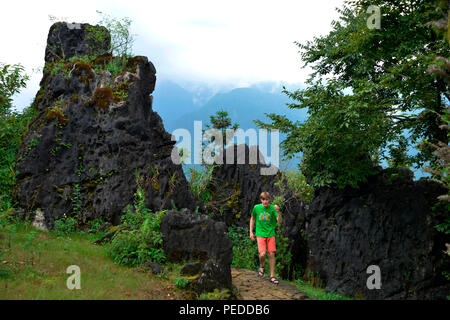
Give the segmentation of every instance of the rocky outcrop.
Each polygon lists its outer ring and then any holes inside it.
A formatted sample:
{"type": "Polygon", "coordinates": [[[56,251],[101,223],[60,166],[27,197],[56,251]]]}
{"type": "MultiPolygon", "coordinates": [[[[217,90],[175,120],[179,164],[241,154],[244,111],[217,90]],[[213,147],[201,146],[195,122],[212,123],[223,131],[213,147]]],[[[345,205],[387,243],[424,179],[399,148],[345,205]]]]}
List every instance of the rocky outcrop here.
{"type": "Polygon", "coordinates": [[[326,289],[347,295],[368,299],[445,299],[450,289],[449,283],[443,279],[440,260],[445,249],[445,242],[449,242],[448,236],[445,240],[443,233],[437,232],[434,227],[438,223],[431,208],[436,202],[436,197],[444,192],[443,187],[430,180],[422,178],[418,181],[412,181],[412,171],[404,169],[395,181],[389,182],[381,169],[377,175],[370,176],[368,182],[361,184],[359,189],[347,188],[339,190],[327,188],[317,189],[314,199],[306,213],[306,231],[309,254],[308,268],[313,274],[318,275],[326,282],[326,289]],[[372,265],[379,266],[381,274],[381,288],[368,290],[366,283],[372,272],[367,274],[367,268],[372,265]]]}
{"type": "Polygon", "coordinates": [[[174,142],[164,128],[161,118],[152,109],[152,93],[155,87],[156,71],[152,63],[145,57],[139,56],[128,60],[121,70],[114,70],[106,66],[116,58],[106,55],[88,61],[86,55],[93,51],[104,52],[109,46],[109,34],[105,42],[93,43],[89,30],[105,31],[103,27],[81,24],[79,28],[70,28],[64,23],[56,23],[51,28],[48,36],[44,72],[40,87],[33,104],[37,114],[29,125],[18,155],[17,164],[17,202],[28,212],[35,212],[39,207],[43,212],[46,224],[51,227],[54,220],[64,214],[75,215],[81,223],[100,217],[114,224],[118,224],[125,205],[132,203],[138,184],[145,190],[148,208],[154,211],[176,208],[202,209],[201,203],[190,193],[181,165],[175,165],[170,158],[174,142]]]}
{"type": "Polygon", "coordinates": [[[63,60],[67,60],[75,56],[100,55],[110,52],[111,37],[109,32],[105,27],[99,26],[94,26],[84,23],[76,23],[72,24],[60,22],[58,23],[54,23],[50,28],[47,41],[47,45],[45,51],[45,63],[54,62],[63,60]]]}
{"type": "Polygon", "coordinates": [[[211,190],[212,200],[206,208],[215,213],[215,218],[224,222],[228,227],[232,225],[248,225],[252,209],[254,205],[260,203],[259,196],[262,191],[267,191],[273,194],[277,189],[275,185],[277,175],[261,175],[261,169],[270,167],[264,163],[265,161],[257,146],[251,146],[250,148],[245,144],[237,146],[235,145],[226,149],[222,156],[223,165],[217,165],[212,172],[212,183],[210,187],[211,190]],[[226,154],[230,148],[234,148],[233,152],[234,158],[232,163],[226,161],[226,154]],[[257,164],[249,164],[249,155],[254,152],[257,156],[257,164]]]}
{"type": "Polygon", "coordinates": [[[232,246],[232,242],[228,236],[225,224],[221,222],[218,222],[205,215],[199,215],[187,209],[180,211],[171,210],[167,212],[161,223],[160,229],[163,236],[163,247],[168,261],[177,262],[191,261],[183,270],[183,274],[189,274],[192,278],[189,282],[189,287],[199,293],[213,292],[215,288],[221,290],[227,289],[233,293],[231,273],[231,264],[233,255],[232,246]]]}

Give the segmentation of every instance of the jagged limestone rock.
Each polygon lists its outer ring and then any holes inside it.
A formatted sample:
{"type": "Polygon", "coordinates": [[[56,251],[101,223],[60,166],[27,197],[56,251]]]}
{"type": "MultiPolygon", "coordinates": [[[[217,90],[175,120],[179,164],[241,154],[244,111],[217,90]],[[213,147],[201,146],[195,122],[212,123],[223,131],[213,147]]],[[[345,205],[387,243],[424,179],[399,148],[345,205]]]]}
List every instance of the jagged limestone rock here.
{"type": "MultiPolygon", "coordinates": [[[[174,143],[157,113],[152,110],[152,95],[156,80],[156,71],[153,65],[146,57],[138,56],[128,60],[123,70],[113,74],[105,67],[114,57],[104,55],[90,62],[76,57],[95,51],[88,30],[89,25],[81,24],[80,29],[70,28],[65,23],[58,23],[51,26],[47,42],[46,59],[43,76],[33,106],[39,113],[30,123],[19,152],[16,166],[18,191],[16,197],[21,207],[30,213],[41,207],[46,224],[51,228],[54,220],[64,214],[75,217],[83,224],[100,216],[117,225],[127,204],[133,204],[133,196],[139,185],[144,189],[148,208],[154,211],[176,208],[203,208],[190,192],[181,165],[175,165],[171,159],[171,151],[174,143]]],[[[98,52],[104,51],[110,43],[99,43],[98,52]]],[[[100,26],[90,27],[104,30],[100,26]]]]}
{"type": "Polygon", "coordinates": [[[202,264],[199,268],[197,276],[190,280],[189,284],[192,289],[199,293],[211,292],[215,289],[223,290],[228,289],[231,295],[233,291],[231,273],[231,266],[233,254],[231,239],[228,237],[226,227],[223,222],[218,222],[205,215],[199,215],[187,209],[180,211],[170,210],[166,214],[161,223],[161,232],[163,236],[163,247],[167,258],[170,261],[179,263],[185,261],[196,264],[202,264]]]}
{"type": "Polygon", "coordinates": [[[446,299],[450,287],[441,272],[446,268],[440,262],[446,242],[449,242],[449,236],[437,231],[434,226],[439,224],[431,209],[436,202],[437,196],[443,192],[444,188],[431,180],[423,178],[417,181],[412,180],[412,172],[407,169],[399,170],[399,177],[393,181],[386,179],[386,172],[379,168],[379,173],[369,177],[367,182],[360,184],[358,189],[347,187],[343,189],[325,188],[318,189],[306,215],[306,233],[309,252],[308,261],[308,268],[311,273],[319,276],[325,281],[326,289],[346,295],[367,299],[446,299]],[[368,289],[366,280],[372,275],[366,272],[371,265],[379,266],[381,277],[381,289],[368,289]]]}

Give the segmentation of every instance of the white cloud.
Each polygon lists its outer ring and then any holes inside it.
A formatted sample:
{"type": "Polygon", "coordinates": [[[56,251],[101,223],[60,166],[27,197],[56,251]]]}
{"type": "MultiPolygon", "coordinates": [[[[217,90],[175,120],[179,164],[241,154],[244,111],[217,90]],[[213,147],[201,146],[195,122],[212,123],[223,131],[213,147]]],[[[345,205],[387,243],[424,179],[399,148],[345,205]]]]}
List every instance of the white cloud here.
{"type": "MultiPolygon", "coordinates": [[[[301,69],[302,64],[295,41],[304,42],[316,36],[326,34],[331,28],[331,21],[339,16],[333,8],[342,6],[343,0],[298,1],[281,0],[277,1],[245,1],[239,0],[217,1],[105,1],[72,1],[74,2],[48,1],[33,2],[25,1],[2,2],[3,17],[0,21],[3,44],[1,61],[8,63],[22,63],[30,74],[32,69],[43,65],[46,40],[51,23],[47,15],[66,17],[69,22],[97,22],[99,17],[96,13],[96,9],[117,18],[129,17],[132,21],[132,32],[137,34],[134,50],[135,54],[147,56],[155,65],[159,79],[169,79],[181,82],[202,82],[217,86],[233,84],[237,87],[263,81],[304,82],[310,70],[301,69]]],[[[41,74],[35,74],[29,84],[29,90],[37,92],[41,74]]]]}

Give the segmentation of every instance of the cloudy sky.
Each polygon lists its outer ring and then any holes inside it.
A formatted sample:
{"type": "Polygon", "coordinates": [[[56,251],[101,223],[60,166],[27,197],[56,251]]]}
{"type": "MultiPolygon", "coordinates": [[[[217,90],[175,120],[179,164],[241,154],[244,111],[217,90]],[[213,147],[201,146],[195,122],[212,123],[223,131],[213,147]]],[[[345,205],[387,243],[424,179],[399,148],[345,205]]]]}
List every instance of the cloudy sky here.
{"type": "Polygon", "coordinates": [[[343,0],[293,1],[289,0],[267,1],[263,0],[253,1],[246,0],[208,1],[110,1],[64,1],[26,1],[17,0],[2,3],[2,16],[0,20],[1,34],[3,42],[0,61],[6,63],[22,63],[31,77],[27,88],[14,99],[18,110],[28,105],[37,91],[43,73],[32,71],[43,66],[45,46],[49,28],[52,24],[48,15],[55,16],[69,22],[84,22],[95,24],[102,18],[95,11],[99,10],[118,19],[126,17],[132,19],[131,32],[136,34],[133,54],[146,56],[155,64],[158,79],[171,80],[189,89],[198,86],[205,86],[230,89],[248,86],[258,82],[269,81],[288,83],[297,83],[304,82],[309,71],[301,68],[302,64],[295,41],[304,42],[316,36],[326,34],[331,28],[331,20],[338,18],[335,7],[341,7],[343,0]]]}

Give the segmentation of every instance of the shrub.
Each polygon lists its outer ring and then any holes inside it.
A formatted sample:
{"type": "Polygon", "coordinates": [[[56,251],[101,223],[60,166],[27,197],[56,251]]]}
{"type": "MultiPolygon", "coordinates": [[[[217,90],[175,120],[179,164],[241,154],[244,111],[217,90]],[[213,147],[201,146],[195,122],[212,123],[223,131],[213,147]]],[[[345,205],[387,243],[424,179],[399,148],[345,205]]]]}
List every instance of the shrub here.
{"type": "Polygon", "coordinates": [[[214,179],[213,181],[212,175],[214,168],[218,165],[206,165],[204,170],[198,170],[194,168],[189,168],[189,181],[188,181],[191,192],[195,195],[200,199],[201,199],[204,204],[212,200],[212,190],[214,183],[214,179]]]}
{"type": "MultiPolygon", "coordinates": [[[[126,212],[121,216],[121,221],[124,228],[118,231],[113,237],[109,251],[110,255],[114,261],[120,264],[131,266],[138,266],[145,262],[150,261],[161,263],[165,262],[166,258],[162,246],[163,239],[160,230],[160,226],[161,222],[168,210],[164,210],[153,214],[149,209],[145,207],[145,193],[142,187],[139,186],[134,196],[134,212],[130,204],[126,208],[126,212]]],[[[138,178],[138,186],[139,184],[139,176],[138,178]]]]}
{"type": "Polygon", "coordinates": [[[249,229],[244,227],[235,226],[231,226],[228,235],[233,243],[233,255],[232,266],[240,268],[255,270],[259,267],[259,255],[256,242],[251,240],[249,236],[249,229]]]}
{"type": "Polygon", "coordinates": [[[57,234],[62,235],[67,235],[76,231],[77,224],[77,220],[73,217],[67,217],[64,213],[64,215],[60,217],[54,221],[54,230],[57,234]]]}
{"type": "MultiPolygon", "coordinates": [[[[0,279],[5,279],[9,277],[10,276],[10,272],[9,272],[8,268],[4,267],[3,264],[4,263],[0,263],[0,279]]],[[[0,262],[3,261],[3,259],[2,258],[5,253],[4,251],[0,250],[0,262]]]]}
{"type": "Polygon", "coordinates": [[[114,57],[116,58],[111,59],[109,63],[107,64],[106,69],[110,72],[113,77],[115,77],[121,73],[125,71],[126,65],[126,61],[127,60],[123,61],[125,59],[118,57],[114,57]]]}
{"type": "Polygon", "coordinates": [[[139,245],[141,242],[141,234],[135,230],[125,230],[116,233],[112,241],[111,246],[109,252],[114,262],[124,265],[131,266],[136,266],[140,264],[139,249],[139,245]]]}
{"type": "MultiPolygon", "coordinates": [[[[158,213],[150,213],[141,225],[136,229],[126,229],[118,231],[113,238],[109,252],[114,261],[120,264],[131,266],[138,266],[145,262],[150,261],[161,263],[165,262],[166,258],[162,246],[162,235],[159,230],[160,223],[166,211],[162,211],[158,213]]],[[[141,217],[132,220],[132,222],[128,221],[127,226],[133,228],[141,221],[141,217]]],[[[133,215],[128,213],[128,219],[133,215]]],[[[134,215],[139,215],[139,213],[134,215]]]]}
{"type": "Polygon", "coordinates": [[[180,277],[176,277],[178,278],[175,278],[174,282],[176,287],[180,289],[186,288],[189,283],[189,280],[185,279],[187,278],[180,277]]]}
{"type": "Polygon", "coordinates": [[[89,225],[89,228],[88,233],[98,233],[100,229],[100,228],[105,222],[104,218],[103,217],[99,217],[95,219],[90,221],[88,225],[89,225]]]}
{"type": "MultiPolygon", "coordinates": [[[[279,189],[282,195],[285,191],[284,183],[286,184],[289,190],[293,192],[295,197],[303,200],[310,204],[314,195],[314,188],[307,183],[304,175],[300,171],[288,170],[281,173],[279,180],[275,184],[279,189]]],[[[285,200],[283,196],[278,197],[274,197],[274,202],[282,208],[285,200]]]]}
{"type": "Polygon", "coordinates": [[[275,256],[275,261],[276,273],[280,275],[281,277],[286,278],[288,277],[291,266],[292,258],[292,254],[289,250],[288,245],[288,237],[284,237],[279,226],[276,231],[276,248],[277,250],[275,256]]]}

